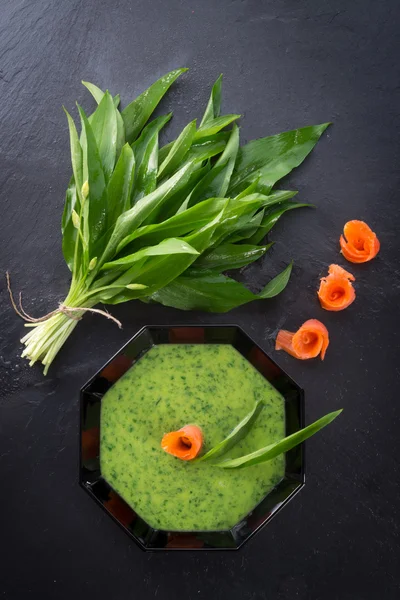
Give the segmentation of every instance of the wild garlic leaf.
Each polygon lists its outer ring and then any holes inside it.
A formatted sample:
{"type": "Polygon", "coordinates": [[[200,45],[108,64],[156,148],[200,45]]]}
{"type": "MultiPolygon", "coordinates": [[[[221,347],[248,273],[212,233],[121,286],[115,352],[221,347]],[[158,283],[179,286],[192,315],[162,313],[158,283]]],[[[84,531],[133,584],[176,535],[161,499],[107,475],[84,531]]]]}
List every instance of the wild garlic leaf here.
{"type": "Polygon", "coordinates": [[[200,124],[200,127],[220,116],[221,102],[222,80],[222,73],[217,79],[212,88],[211,94],[204,114],[200,124]]]}
{"type": "Polygon", "coordinates": [[[270,281],[259,294],[254,294],[241,283],[224,275],[208,271],[201,272],[196,270],[192,273],[188,272],[176,278],[167,285],[151,295],[151,299],[164,305],[184,310],[202,310],[208,312],[224,313],[255,300],[271,297],[270,293],[275,291],[279,288],[284,289],[284,283],[288,279],[287,275],[290,274],[291,264],[282,273],[270,281]],[[266,295],[262,294],[266,290],[266,295]]]}
{"type": "Polygon", "coordinates": [[[208,122],[204,125],[199,127],[195,135],[195,140],[197,140],[216,134],[229,125],[233,122],[240,118],[241,115],[237,114],[228,114],[214,119],[208,122]]]}
{"type": "MultiPolygon", "coordinates": [[[[116,141],[115,162],[119,157],[122,148],[125,143],[125,130],[123,121],[120,113],[118,107],[120,100],[119,94],[115,95],[117,96],[112,97],[113,104],[115,109],[116,127],[116,141]]],[[[97,86],[89,82],[82,81],[83,85],[87,88],[94,98],[98,104],[103,100],[105,93],[97,86]]],[[[94,113],[88,117],[89,124],[93,125],[94,113]]],[[[80,137],[83,137],[84,133],[83,131],[80,137]]]]}
{"type": "Polygon", "coordinates": [[[79,264],[75,264],[75,249],[78,233],[72,222],[72,212],[75,210],[79,215],[80,209],[80,204],[77,198],[75,183],[73,176],[66,191],[66,195],[62,220],[62,248],[64,257],[70,271],[74,271],[74,267],[77,271],[79,264]]]}
{"type": "Polygon", "coordinates": [[[111,96],[107,90],[93,115],[90,123],[96,142],[105,177],[108,182],[115,165],[116,155],[117,133],[117,121],[116,112],[111,96]]]}
{"type": "Polygon", "coordinates": [[[158,140],[159,132],[171,118],[172,112],[166,115],[158,117],[145,126],[140,136],[132,146],[135,156],[137,167],[132,196],[132,205],[138,200],[144,196],[149,194],[155,190],[157,184],[158,162],[158,140]]]}
{"type": "Polygon", "coordinates": [[[215,190],[214,195],[225,196],[227,191],[239,148],[239,128],[234,124],[229,139],[223,152],[216,162],[216,167],[225,167],[214,181],[215,190]]]}
{"type": "MultiPolygon", "coordinates": [[[[224,150],[226,143],[231,133],[227,131],[211,135],[203,136],[198,139],[194,139],[189,159],[196,158],[200,161],[205,160],[220,153],[224,150]]],[[[159,151],[159,166],[164,161],[170,151],[176,140],[174,140],[161,147],[159,151]]]]}
{"type": "Polygon", "coordinates": [[[64,107],[64,111],[67,117],[69,129],[70,141],[70,148],[72,169],[78,197],[81,201],[81,190],[83,183],[83,153],[74,121],[66,109],[64,107]]]}
{"type": "Polygon", "coordinates": [[[132,148],[135,154],[136,163],[140,165],[142,161],[148,145],[154,135],[159,133],[164,126],[169,122],[172,116],[172,113],[168,113],[168,114],[157,117],[147,124],[143,129],[140,135],[137,139],[132,145],[132,148]]]}
{"type": "MultiPolygon", "coordinates": [[[[169,197],[167,202],[160,204],[158,208],[153,212],[150,218],[146,220],[145,225],[153,223],[159,223],[168,219],[177,213],[180,207],[183,203],[199,180],[200,180],[209,169],[207,165],[203,167],[198,163],[192,161],[192,169],[189,177],[185,184],[176,189],[169,197]]],[[[183,163],[185,165],[191,163],[183,163]]]]}
{"type": "Polygon", "coordinates": [[[219,133],[197,141],[193,143],[186,158],[186,162],[202,162],[216,156],[225,150],[227,140],[229,137],[229,132],[224,133],[219,133]]]}
{"type": "Polygon", "coordinates": [[[240,149],[229,189],[229,194],[237,194],[258,178],[259,191],[269,191],[276,182],[286,175],[294,168],[300,165],[313,148],[330,123],[326,123],[319,125],[306,127],[255,140],[247,144],[240,149]]]}
{"type": "Polygon", "coordinates": [[[179,76],[188,70],[184,68],[172,71],[162,77],[154,83],[145,91],[125,108],[122,112],[122,116],[125,127],[126,141],[132,144],[136,139],[156,107],[164,95],[179,76]]]}
{"type": "MultiPolygon", "coordinates": [[[[202,122],[194,137],[194,141],[197,142],[205,138],[209,138],[219,132],[233,122],[242,116],[238,114],[230,114],[228,115],[212,117],[210,121],[202,122]]],[[[160,149],[159,165],[163,162],[176,140],[168,143],[160,149]]]]}
{"type": "Polygon", "coordinates": [[[274,205],[294,196],[297,192],[287,191],[278,191],[268,196],[263,194],[255,193],[239,199],[231,199],[224,217],[224,219],[214,234],[213,247],[219,244],[224,240],[230,239],[232,242],[232,235],[236,233],[244,230],[248,227],[253,227],[252,219],[254,218],[257,211],[265,207],[274,205]]]}
{"type": "Polygon", "coordinates": [[[290,263],[284,270],[270,281],[258,294],[258,298],[262,299],[266,299],[274,297],[283,291],[287,285],[293,268],[293,263],[290,263]]]}
{"type": "Polygon", "coordinates": [[[184,240],[175,238],[167,238],[157,245],[144,248],[134,253],[104,264],[102,270],[125,267],[128,267],[144,258],[151,256],[160,256],[178,254],[190,254],[197,255],[200,253],[184,240]]]}
{"type": "Polygon", "coordinates": [[[129,234],[142,224],[152,213],[155,209],[168,199],[173,193],[187,182],[193,167],[191,163],[182,168],[172,177],[150,194],[140,199],[134,206],[119,217],[116,224],[98,267],[112,259],[120,242],[129,234]]]}
{"type": "MultiPolygon", "coordinates": [[[[100,103],[104,95],[104,92],[97,86],[96,85],[86,81],[82,81],[82,83],[88,90],[90,92],[97,103],[98,104],[100,103]]],[[[115,108],[117,109],[119,105],[120,101],[120,97],[119,94],[118,94],[113,97],[113,103],[115,108]]]]}
{"type": "Polygon", "coordinates": [[[283,214],[288,211],[293,209],[305,207],[310,207],[313,205],[301,203],[289,202],[282,205],[278,210],[271,212],[265,215],[261,221],[259,227],[255,233],[248,239],[248,242],[254,244],[258,244],[269,232],[283,214]]]}
{"type": "MultiPolygon", "coordinates": [[[[98,86],[93,83],[91,83],[88,81],[82,81],[82,83],[85,87],[90,92],[97,103],[98,105],[102,101],[104,94],[103,90],[101,90],[98,86]]],[[[120,98],[118,93],[113,98],[113,103],[115,108],[118,108],[120,102],[120,98]]]]}
{"type": "Polygon", "coordinates": [[[137,229],[131,234],[122,240],[117,250],[118,253],[124,248],[133,242],[142,246],[152,245],[159,242],[168,237],[181,237],[205,226],[217,216],[223,209],[226,205],[226,198],[212,198],[202,202],[195,206],[160,223],[144,226],[137,229]]]}
{"type": "Polygon", "coordinates": [[[254,407],[232,431],[228,436],[217,444],[205,454],[199,458],[195,460],[196,463],[213,459],[215,459],[225,454],[235,446],[250,433],[252,428],[264,406],[263,402],[259,400],[254,407]]]}
{"type": "Polygon", "coordinates": [[[196,130],[196,121],[194,120],[185,127],[172,146],[166,157],[159,167],[158,174],[158,179],[161,179],[173,173],[177,169],[181,162],[185,159],[192,144],[196,130]]]}
{"type": "Polygon", "coordinates": [[[85,203],[85,208],[87,208],[87,218],[84,219],[88,226],[88,230],[89,240],[87,240],[90,249],[94,248],[96,242],[100,239],[106,228],[107,204],[107,194],[105,178],[101,159],[92,128],[82,108],[78,105],[82,123],[82,128],[85,133],[84,161],[87,166],[89,190],[89,196],[85,203]]]}
{"type": "Polygon", "coordinates": [[[225,195],[229,185],[229,181],[234,167],[239,145],[239,130],[235,125],[230,135],[229,139],[223,152],[212,169],[207,174],[196,186],[190,196],[189,201],[189,207],[209,197],[221,197],[225,195]]]}
{"type": "Polygon", "coordinates": [[[217,467],[230,469],[235,468],[242,468],[251,466],[268,461],[288,451],[306,440],[336,419],[342,411],[342,409],[328,414],[306,427],[293,434],[286,437],[276,442],[247,455],[237,458],[223,461],[214,465],[217,467]]]}
{"type": "MultiPolygon", "coordinates": [[[[189,254],[160,257],[156,256],[148,258],[144,264],[137,263],[120,276],[115,282],[117,284],[127,284],[133,282],[147,285],[146,295],[150,295],[158,289],[164,287],[188,268],[196,259],[197,255],[189,254]]],[[[200,254],[206,250],[210,243],[214,231],[223,216],[224,208],[218,215],[205,226],[192,234],[185,237],[184,240],[200,254]]],[[[116,304],[125,301],[126,293],[116,295],[107,302],[112,304],[116,304]]]]}
{"type": "Polygon", "coordinates": [[[264,255],[272,245],[272,243],[265,246],[260,246],[228,243],[224,243],[210,250],[202,255],[195,263],[195,268],[213,271],[218,273],[233,269],[241,268],[255,261],[264,255]]]}
{"type": "MultiPolygon", "coordinates": [[[[233,240],[235,234],[240,234],[244,233],[246,237],[254,232],[254,227],[257,226],[257,219],[256,214],[258,210],[281,203],[297,194],[295,191],[289,191],[279,190],[272,194],[268,195],[254,193],[239,199],[231,199],[224,219],[217,231],[215,236],[214,245],[224,239],[233,240]],[[250,233],[247,231],[250,227],[250,233]]],[[[240,235],[241,239],[245,236],[240,235]]]]}
{"type": "MultiPolygon", "coordinates": [[[[116,145],[116,160],[118,160],[121,150],[125,143],[125,128],[123,120],[121,114],[117,108],[115,110],[117,126],[116,145]]],[[[115,106],[115,101],[114,103],[115,106]]],[[[115,100],[115,96],[114,99],[115,100]]]]}
{"type": "Polygon", "coordinates": [[[257,189],[259,178],[257,178],[247,187],[234,198],[235,200],[239,200],[251,194],[259,192],[259,190],[257,189]]]}
{"type": "Polygon", "coordinates": [[[238,221],[236,230],[232,234],[225,238],[225,242],[234,243],[240,242],[244,242],[249,243],[249,237],[251,240],[252,237],[259,229],[265,214],[265,210],[264,208],[254,214],[250,219],[245,222],[238,221]]]}
{"type": "MultiPolygon", "coordinates": [[[[79,139],[75,124],[68,111],[64,108],[64,111],[67,117],[69,130],[71,161],[73,175],[70,181],[66,194],[65,202],[62,220],[62,231],[63,237],[62,244],[63,254],[69,269],[73,272],[78,272],[79,264],[74,265],[75,257],[75,249],[77,241],[78,233],[72,222],[72,211],[75,210],[79,215],[81,211],[81,201],[82,197],[81,190],[83,183],[83,151],[79,139]]],[[[78,260],[78,253],[76,257],[78,260]]]]}
{"type": "Polygon", "coordinates": [[[133,203],[156,190],[157,184],[158,162],[158,131],[151,139],[148,144],[145,153],[138,169],[134,188],[133,203]]]}
{"type": "Polygon", "coordinates": [[[107,229],[110,229],[115,223],[120,215],[125,212],[130,208],[130,204],[131,192],[134,179],[135,169],[135,160],[133,151],[128,143],[124,145],[107,187],[107,229]]]}
{"type": "Polygon", "coordinates": [[[99,87],[94,84],[87,81],[82,80],[82,84],[86,87],[93,97],[97,103],[98,104],[100,103],[104,95],[104,93],[99,87]]]}

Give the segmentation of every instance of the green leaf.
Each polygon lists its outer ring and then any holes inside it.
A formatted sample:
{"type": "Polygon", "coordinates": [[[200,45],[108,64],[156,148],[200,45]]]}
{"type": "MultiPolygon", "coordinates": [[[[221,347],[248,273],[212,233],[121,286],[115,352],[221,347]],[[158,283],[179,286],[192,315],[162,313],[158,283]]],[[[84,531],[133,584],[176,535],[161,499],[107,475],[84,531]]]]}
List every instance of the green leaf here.
{"type": "Polygon", "coordinates": [[[71,162],[75,184],[77,189],[77,194],[80,201],[82,199],[81,194],[81,190],[83,183],[83,153],[82,149],[77,132],[75,124],[72,118],[66,109],[64,107],[64,111],[67,117],[69,129],[70,141],[71,162]]]}
{"type": "Polygon", "coordinates": [[[222,154],[219,158],[215,165],[196,186],[190,196],[189,205],[193,205],[200,201],[210,197],[221,197],[225,196],[233,170],[239,146],[239,129],[234,126],[227,144],[222,154]]]}
{"type": "Polygon", "coordinates": [[[291,262],[283,271],[269,282],[258,295],[259,298],[266,299],[274,297],[283,291],[289,281],[293,265],[291,262]]]}
{"type": "Polygon", "coordinates": [[[218,244],[223,240],[229,238],[232,242],[232,235],[239,232],[246,231],[245,236],[252,235],[254,224],[252,220],[258,210],[284,201],[294,196],[298,192],[290,191],[282,191],[280,190],[270,195],[255,193],[239,199],[232,199],[225,214],[224,219],[216,231],[214,239],[214,246],[218,244]],[[250,234],[246,229],[250,227],[250,234]]]}
{"type": "Polygon", "coordinates": [[[260,226],[263,219],[265,213],[265,209],[263,209],[258,212],[250,219],[246,222],[244,224],[239,221],[237,225],[240,229],[237,228],[232,234],[225,238],[225,242],[233,243],[240,242],[244,240],[248,241],[248,238],[251,238],[258,230],[260,226]]]}
{"type": "Polygon", "coordinates": [[[78,106],[82,122],[82,128],[85,133],[84,161],[87,165],[89,188],[89,196],[84,205],[88,208],[88,213],[86,221],[89,229],[89,248],[93,249],[96,243],[102,236],[106,227],[107,201],[107,193],[104,174],[99,152],[92,128],[82,108],[78,106]]]}
{"type": "Polygon", "coordinates": [[[242,284],[224,275],[207,272],[203,275],[196,272],[193,276],[188,273],[178,277],[172,281],[166,286],[152,294],[151,299],[164,305],[174,307],[183,310],[202,310],[208,312],[212,312],[223,313],[255,299],[254,295],[242,284]]]}
{"type": "MultiPolygon", "coordinates": [[[[82,80],[81,82],[88,90],[90,92],[97,103],[98,104],[100,103],[104,95],[104,92],[97,86],[96,85],[89,82],[85,81],[82,80]]],[[[113,97],[113,103],[115,108],[117,109],[119,105],[120,101],[120,96],[121,95],[117,94],[113,97]]]]}
{"type": "Polygon", "coordinates": [[[237,201],[233,199],[230,200],[223,220],[215,232],[213,242],[213,247],[217,246],[226,240],[232,241],[232,236],[235,232],[244,229],[260,208],[262,202],[258,194],[253,196],[250,200],[241,200],[237,201]]]}
{"type": "MultiPolygon", "coordinates": [[[[272,284],[279,276],[275,278],[258,294],[254,294],[242,284],[229,277],[211,272],[200,273],[196,271],[192,274],[186,273],[172,281],[166,286],[151,295],[151,299],[164,305],[174,307],[183,310],[202,310],[208,312],[224,313],[237,307],[252,301],[272,297],[263,293],[272,284]]],[[[279,287],[274,285],[272,291],[279,287]]]]}
{"type": "Polygon", "coordinates": [[[80,212],[80,206],[79,201],[77,197],[75,184],[73,176],[67,189],[62,220],[62,249],[65,260],[70,270],[73,271],[75,266],[75,271],[77,271],[78,264],[74,266],[76,240],[78,233],[72,222],[72,217],[73,211],[80,212]]]}
{"type": "Polygon", "coordinates": [[[117,221],[113,232],[101,259],[98,267],[112,259],[119,244],[125,238],[144,222],[154,210],[168,200],[174,192],[187,182],[193,168],[193,164],[188,164],[180,170],[172,177],[150,194],[140,199],[132,208],[121,215],[117,221]]]}
{"type": "Polygon", "coordinates": [[[195,140],[197,140],[213,135],[217,133],[226,127],[234,121],[240,118],[241,115],[237,114],[231,114],[218,117],[208,122],[202,126],[200,126],[194,137],[195,140]]]}
{"type": "Polygon", "coordinates": [[[156,190],[157,184],[158,162],[158,132],[151,139],[147,147],[142,161],[138,170],[134,188],[134,192],[132,202],[133,203],[156,190]]]}
{"type": "Polygon", "coordinates": [[[189,244],[183,240],[175,238],[168,238],[157,245],[144,248],[134,253],[103,265],[102,270],[116,268],[126,267],[132,264],[150,256],[159,256],[177,254],[192,254],[197,255],[200,253],[189,244]]]}
{"type": "Polygon", "coordinates": [[[120,215],[130,208],[130,203],[131,191],[133,183],[135,170],[135,160],[133,152],[129,144],[125,144],[122,150],[114,171],[109,181],[107,188],[107,196],[108,200],[107,209],[107,229],[111,228],[115,223],[120,215]]]}
{"type": "Polygon", "coordinates": [[[257,179],[259,180],[259,191],[269,191],[276,182],[286,175],[294,168],[300,165],[313,148],[330,123],[326,123],[319,125],[307,127],[252,141],[240,149],[229,189],[229,194],[237,194],[257,179]]]}
{"type": "MultiPolygon", "coordinates": [[[[104,95],[104,92],[97,86],[96,85],[86,81],[82,81],[82,83],[88,90],[90,92],[97,103],[98,104],[100,103],[104,95]]],[[[115,108],[117,109],[119,105],[120,101],[120,95],[118,94],[113,97],[113,103],[115,108]]]]}
{"type": "Polygon", "coordinates": [[[65,260],[70,270],[77,273],[79,264],[74,265],[75,257],[75,251],[78,233],[72,222],[73,209],[80,215],[81,209],[81,201],[82,197],[81,190],[83,182],[83,153],[74,121],[66,109],[64,107],[64,111],[67,117],[69,129],[71,161],[73,174],[67,190],[66,195],[61,227],[62,231],[62,249],[65,260]]]}
{"type": "MultiPolygon", "coordinates": [[[[118,159],[122,148],[125,143],[125,132],[124,125],[121,114],[117,109],[120,102],[120,97],[118,93],[117,95],[112,98],[114,107],[115,109],[117,133],[116,134],[116,154],[115,159],[118,159]]],[[[104,92],[97,86],[89,82],[82,81],[83,85],[87,88],[94,98],[98,104],[101,102],[104,96],[104,92]]],[[[94,113],[88,119],[91,126],[94,117],[94,113]]]]}
{"type": "MultiPolygon", "coordinates": [[[[148,296],[169,283],[189,267],[193,263],[197,256],[192,254],[181,254],[181,255],[158,257],[156,256],[148,258],[144,264],[138,263],[120,276],[115,282],[117,284],[127,284],[132,282],[141,283],[149,287],[144,293],[138,292],[133,296],[126,292],[118,294],[108,300],[101,300],[113,304],[117,304],[126,300],[127,298],[148,296]]],[[[192,234],[188,236],[184,240],[200,254],[205,251],[210,243],[214,231],[223,216],[223,210],[216,217],[204,227],[192,234]]]]}
{"type": "Polygon", "coordinates": [[[160,166],[167,156],[175,142],[175,140],[173,140],[165,145],[159,149],[159,150],[158,162],[160,166]]]}
{"type": "Polygon", "coordinates": [[[268,233],[276,223],[283,214],[288,211],[293,209],[305,207],[310,207],[313,205],[301,203],[296,203],[292,202],[284,205],[279,210],[266,214],[263,218],[258,229],[248,240],[251,244],[258,244],[268,233]]]}
{"type": "MultiPolygon", "coordinates": [[[[211,135],[204,136],[197,140],[195,138],[189,154],[189,160],[195,159],[198,161],[206,160],[220,153],[224,150],[226,143],[230,136],[230,132],[226,131],[211,135]]],[[[175,142],[174,140],[159,149],[159,166],[164,161],[175,142]]]]}
{"type": "Polygon", "coordinates": [[[158,162],[158,138],[159,132],[171,118],[172,112],[166,115],[158,117],[149,123],[143,130],[140,136],[132,146],[135,156],[137,167],[134,187],[132,197],[132,204],[144,196],[149,194],[155,190],[157,182],[158,162]]]}
{"type": "Polygon", "coordinates": [[[174,172],[185,158],[192,144],[194,136],[196,132],[196,121],[194,120],[187,125],[174,143],[165,159],[159,167],[158,176],[159,179],[168,175],[174,172]]]}
{"type": "Polygon", "coordinates": [[[239,442],[246,437],[251,430],[260,413],[264,407],[263,401],[258,401],[255,405],[251,412],[247,414],[244,418],[232,431],[226,438],[217,444],[205,454],[198,459],[194,462],[206,461],[217,458],[225,454],[239,442]]]}
{"type": "Polygon", "coordinates": [[[342,409],[328,414],[303,429],[276,442],[242,457],[224,461],[216,464],[215,466],[221,468],[242,468],[262,463],[270,460],[290,450],[312,436],[333,421],[342,411],[342,409]]]}
{"type": "Polygon", "coordinates": [[[186,162],[192,162],[190,161],[201,162],[210,159],[224,151],[227,141],[229,138],[229,132],[224,133],[219,133],[200,140],[192,144],[190,149],[186,158],[186,162]]]}
{"type": "MultiPolygon", "coordinates": [[[[168,114],[157,117],[150,122],[143,128],[142,132],[135,142],[132,144],[132,148],[135,154],[136,163],[140,165],[141,161],[142,161],[148,145],[154,135],[159,133],[164,126],[168,123],[172,116],[172,113],[168,113],[168,114]]],[[[172,147],[172,143],[170,146],[172,147]]]]}
{"type": "Polygon", "coordinates": [[[187,182],[173,193],[168,200],[168,202],[162,205],[152,214],[150,219],[146,221],[145,225],[153,223],[160,223],[170,218],[179,212],[181,212],[181,208],[184,202],[200,179],[207,173],[210,167],[206,164],[203,168],[199,163],[194,162],[191,173],[187,182]]]}
{"type": "Polygon", "coordinates": [[[222,79],[222,73],[217,79],[212,88],[211,94],[204,114],[201,122],[200,127],[204,125],[208,122],[220,116],[221,99],[222,79]]]}
{"type": "Polygon", "coordinates": [[[97,86],[96,85],[89,82],[85,81],[82,80],[82,84],[86,87],[93,97],[97,103],[98,104],[100,103],[104,95],[104,92],[97,86]]]}
{"type": "Polygon", "coordinates": [[[247,187],[239,194],[235,197],[235,201],[243,198],[254,193],[255,193],[259,192],[257,188],[259,179],[257,178],[247,187]]]}
{"type": "Polygon", "coordinates": [[[105,177],[108,180],[114,168],[116,156],[117,130],[117,121],[116,112],[110,93],[106,91],[97,108],[92,117],[90,124],[95,138],[105,177]]]}
{"type": "Polygon", "coordinates": [[[119,252],[126,246],[132,242],[137,240],[140,245],[151,245],[159,242],[168,237],[180,237],[203,227],[215,218],[223,209],[226,205],[226,199],[213,198],[205,201],[158,224],[154,224],[141,227],[122,240],[116,251],[119,252]]]}
{"type": "MultiPolygon", "coordinates": [[[[125,143],[125,129],[123,120],[120,112],[117,109],[115,110],[117,126],[116,145],[116,159],[118,159],[120,155],[121,150],[125,143]]],[[[115,96],[114,98],[114,106],[115,104],[115,96]]]]}
{"type": "Polygon", "coordinates": [[[199,268],[211,271],[220,272],[243,267],[255,261],[265,254],[272,244],[264,246],[244,245],[245,244],[237,245],[230,243],[226,243],[218,246],[203,254],[195,263],[195,268],[199,268]]]}
{"type": "Polygon", "coordinates": [[[133,143],[141,131],[154,110],[169,88],[179,76],[188,69],[177,69],[163,76],[132,102],[122,111],[122,117],[124,122],[125,128],[126,139],[129,143],[133,143]]]}
{"type": "Polygon", "coordinates": [[[218,188],[218,193],[213,194],[216,196],[225,196],[228,189],[231,176],[233,171],[239,147],[239,128],[235,125],[234,125],[226,146],[222,154],[216,163],[216,168],[223,166],[224,168],[214,182],[214,186],[216,186],[215,193],[218,188]]]}

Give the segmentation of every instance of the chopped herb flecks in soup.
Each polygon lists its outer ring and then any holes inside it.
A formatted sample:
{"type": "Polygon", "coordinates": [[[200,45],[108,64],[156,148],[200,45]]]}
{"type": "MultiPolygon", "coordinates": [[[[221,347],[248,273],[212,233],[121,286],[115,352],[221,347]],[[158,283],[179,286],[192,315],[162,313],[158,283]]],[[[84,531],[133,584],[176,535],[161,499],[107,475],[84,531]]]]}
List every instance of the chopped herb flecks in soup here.
{"type": "Polygon", "coordinates": [[[163,451],[161,441],[165,433],[177,430],[187,424],[194,424],[201,428],[204,438],[202,454],[223,440],[252,409],[259,399],[265,404],[249,434],[230,450],[226,458],[242,456],[276,441],[285,436],[284,400],[280,393],[259,374],[257,370],[230,345],[208,344],[200,345],[169,344],[152,347],[103,397],[101,411],[101,435],[100,456],[102,476],[148,524],[158,529],[181,531],[199,531],[227,529],[239,522],[283,478],[285,458],[283,454],[267,462],[244,469],[219,469],[207,461],[183,461],[163,451]]]}

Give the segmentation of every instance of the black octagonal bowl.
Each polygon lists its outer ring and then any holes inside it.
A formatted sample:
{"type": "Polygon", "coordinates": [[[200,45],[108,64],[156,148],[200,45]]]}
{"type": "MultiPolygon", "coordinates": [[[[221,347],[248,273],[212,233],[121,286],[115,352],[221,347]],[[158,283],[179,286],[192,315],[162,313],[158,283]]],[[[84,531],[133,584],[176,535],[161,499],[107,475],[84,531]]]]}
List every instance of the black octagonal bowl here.
{"type": "Polygon", "coordinates": [[[125,531],[143,550],[222,549],[227,550],[238,549],[258,531],[300,491],[305,482],[304,445],[300,445],[286,453],[285,475],[278,485],[264,497],[258,505],[230,530],[198,532],[164,531],[155,529],[145,522],[111,487],[102,477],[100,469],[100,411],[102,398],[111,386],[141,357],[153,346],[159,344],[230,344],[264,376],[285,398],[286,435],[294,433],[304,426],[304,395],[302,390],[239,326],[233,325],[145,326],[105,365],[93,376],[81,390],[80,405],[80,485],[125,531]]]}

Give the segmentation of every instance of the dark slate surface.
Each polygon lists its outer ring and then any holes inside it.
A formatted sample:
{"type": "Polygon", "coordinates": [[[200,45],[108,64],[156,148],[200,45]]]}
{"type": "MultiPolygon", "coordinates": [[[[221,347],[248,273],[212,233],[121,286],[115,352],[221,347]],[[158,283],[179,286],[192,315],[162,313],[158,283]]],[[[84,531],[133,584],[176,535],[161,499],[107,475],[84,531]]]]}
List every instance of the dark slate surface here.
{"type": "Polygon", "coordinates": [[[299,189],[301,199],[317,204],[319,210],[291,213],[274,230],[275,247],[268,257],[248,273],[249,282],[261,286],[293,256],[297,264],[290,286],[277,300],[250,305],[223,316],[184,313],[160,307],[132,303],[112,310],[125,323],[123,332],[99,317],[86,316],[47,378],[19,358],[22,323],[10,308],[5,289],[1,283],[0,378],[1,410],[0,422],[1,544],[0,596],[9,599],[129,598],[166,600],[231,599],[367,600],[399,598],[399,490],[398,303],[400,286],[397,229],[399,221],[399,9],[397,1],[347,0],[238,0],[230,1],[68,0],[2,0],[0,28],[1,270],[11,270],[15,288],[24,291],[27,309],[38,315],[53,308],[66,292],[70,277],[61,255],[59,224],[70,169],[66,119],[60,105],[73,109],[75,98],[89,108],[91,101],[79,80],[87,79],[131,99],[158,76],[178,66],[191,66],[162,105],[176,109],[171,136],[184,122],[201,114],[213,79],[224,72],[224,111],[243,113],[242,136],[247,140],[298,126],[330,120],[335,122],[310,159],[284,184],[299,189]],[[281,354],[276,358],[306,390],[307,421],[342,405],[346,409],[338,422],[308,443],[308,482],[301,495],[239,553],[144,554],[78,487],[78,390],[88,377],[145,323],[239,323],[268,351],[279,327],[295,328],[308,317],[323,318],[333,339],[325,362],[300,362],[281,354]],[[330,262],[340,260],[337,241],[344,222],[352,217],[367,220],[379,234],[383,250],[373,263],[352,267],[357,279],[357,302],[343,314],[323,313],[314,297],[318,279],[330,262]]]}

